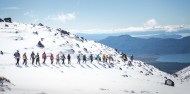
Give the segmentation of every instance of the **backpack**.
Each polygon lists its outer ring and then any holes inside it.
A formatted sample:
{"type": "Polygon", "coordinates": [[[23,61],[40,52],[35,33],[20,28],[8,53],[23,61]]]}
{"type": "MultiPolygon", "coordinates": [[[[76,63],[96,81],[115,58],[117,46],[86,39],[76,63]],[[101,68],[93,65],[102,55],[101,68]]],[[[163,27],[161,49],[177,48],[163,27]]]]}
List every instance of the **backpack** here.
{"type": "Polygon", "coordinates": [[[17,56],[17,52],[15,52],[14,55],[15,58],[17,56]]]}
{"type": "Polygon", "coordinates": [[[54,58],[53,54],[51,54],[50,59],[53,60],[54,58]]]}
{"type": "Polygon", "coordinates": [[[56,57],[56,59],[59,59],[59,54],[57,54],[56,57]]]}
{"type": "Polygon", "coordinates": [[[39,57],[39,55],[36,55],[36,59],[40,58],[39,57]]]}
{"type": "Polygon", "coordinates": [[[63,59],[65,59],[65,55],[64,54],[60,57],[63,59]]]}
{"type": "Polygon", "coordinates": [[[44,52],[42,55],[43,60],[44,59],[46,58],[46,54],[44,52]]]}

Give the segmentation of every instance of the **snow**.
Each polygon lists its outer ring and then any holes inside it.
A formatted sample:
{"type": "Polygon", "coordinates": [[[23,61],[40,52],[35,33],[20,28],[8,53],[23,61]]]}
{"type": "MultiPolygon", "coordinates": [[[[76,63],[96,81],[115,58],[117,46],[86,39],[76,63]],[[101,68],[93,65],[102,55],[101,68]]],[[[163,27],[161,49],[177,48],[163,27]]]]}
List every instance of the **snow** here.
{"type": "MultiPolygon", "coordinates": [[[[71,94],[79,94],[77,93],[86,94],[142,94],[189,94],[190,90],[188,89],[190,85],[190,81],[182,82],[180,77],[175,77],[171,75],[161,71],[158,69],[141,61],[135,60],[131,63],[134,65],[130,66],[121,60],[121,54],[117,52],[112,48],[106,46],[95,41],[85,40],[72,34],[68,35],[61,35],[60,32],[55,29],[44,26],[39,26],[31,24],[24,24],[15,22],[9,23],[2,22],[0,25],[0,50],[4,52],[4,54],[0,56],[0,75],[9,79],[13,85],[10,85],[10,90],[0,91],[0,94],[64,94],[62,93],[71,94]],[[67,54],[71,54],[71,65],[67,64],[67,60],[65,61],[66,65],[62,65],[55,64],[55,59],[53,65],[51,65],[49,57],[47,58],[46,65],[41,64],[41,66],[35,65],[36,66],[31,65],[30,54],[33,50],[35,53],[39,52],[40,56],[45,51],[48,55],[53,52],[54,56],[61,51],[67,56],[67,54]],[[95,56],[99,53],[101,57],[104,54],[113,56],[114,60],[112,63],[114,63],[114,67],[109,68],[109,64],[101,62],[99,64],[95,59],[92,64],[87,60],[87,64],[81,63],[82,64],[77,64],[76,56],[79,54],[86,54],[88,58],[91,53],[95,56]],[[20,66],[15,66],[15,60],[12,54],[18,49],[22,56],[25,51],[28,57],[28,66],[22,65],[22,57],[20,61],[20,66]],[[165,77],[172,79],[175,83],[175,87],[172,87],[164,85],[165,77]],[[39,40],[46,46],[44,48],[40,48],[36,46],[39,40]],[[4,27],[6,23],[9,27],[4,27]],[[37,30],[38,35],[34,34],[37,30]],[[42,42],[41,38],[44,38],[42,42]],[[18,31],[18,33],[14,32],[18,31]]],[[[39,61],[42,63],[42,60],[39,61]]]]}
{"type": "Polygon", "coordinates": [[[175,73],[181,78],[182,83],[183,82],[186,82],[190,80],[190,66],[187,67],[175,73]]]}

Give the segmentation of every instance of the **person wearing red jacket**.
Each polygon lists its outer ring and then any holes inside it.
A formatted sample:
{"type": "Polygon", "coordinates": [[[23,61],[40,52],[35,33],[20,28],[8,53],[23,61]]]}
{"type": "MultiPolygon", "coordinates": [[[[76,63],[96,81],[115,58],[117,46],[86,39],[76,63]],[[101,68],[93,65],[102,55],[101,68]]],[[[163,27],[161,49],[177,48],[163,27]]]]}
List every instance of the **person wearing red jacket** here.
{"type": "Polygon", "coordinates": [[[44,65],[47,57],[45,51],[42,55],[42,59],[44,59],[43,63],[44,65]]]}

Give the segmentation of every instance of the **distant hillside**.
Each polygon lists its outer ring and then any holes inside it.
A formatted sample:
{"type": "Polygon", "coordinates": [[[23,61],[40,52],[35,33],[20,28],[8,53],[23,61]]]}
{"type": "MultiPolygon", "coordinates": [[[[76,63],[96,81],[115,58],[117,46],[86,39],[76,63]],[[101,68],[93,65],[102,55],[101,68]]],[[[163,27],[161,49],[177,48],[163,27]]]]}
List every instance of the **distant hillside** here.
{"type": "Polygon", "coordinates": [[[143,32],[141,31],[131,32],[133,31],[129,32],[125,32],[111,33],[95,34],[78,33],[76,34],[87,39],[92,40],[99,41],[104,39],[110,36],[117,36],[126,35],[130,35],[134,37],[143,38],[147,39],[150,38],[164,38],[162,39],[170,38],[179,39],[183,37],[190,36],[190,30],[186,29],[188,30],[182,29],[184,30],[179,30],[174,32],[170,32],[163,30],[156,30],[143,32]]]}
{"type": "Polygon", "coordinates": [[[110,36],[117,36],[125,34],[123,33],[112,33],[98,34],[88,34],[82,33],[78,33],[76,34],[87,39],[92,40],[98,41],[106,38],[110,36]]]}
{"type": "Polygon", "coordinates": [[[147,39],[150,38],[160,38],[165,39],[170,38],[179,39],[183,37],[182,35],[174,34],[153,34],[151,35],[134,35],[134,37],[143,38],[147,39]]]}
{"type": "Polygon", "coordinates": [[[128,35],[122,35],[120,36],[113,37],[109,37],[100,41],[99,42],[114,48],[118,49],[118,50],[123,52],[127,54],[151,54],[156,55],[173,54],[190,53],[190,36],[179,39],[175,39],[169,38],[165,39],[159,38],[154,38],[144,39],[140,38],[132,37],[128,35]]]}

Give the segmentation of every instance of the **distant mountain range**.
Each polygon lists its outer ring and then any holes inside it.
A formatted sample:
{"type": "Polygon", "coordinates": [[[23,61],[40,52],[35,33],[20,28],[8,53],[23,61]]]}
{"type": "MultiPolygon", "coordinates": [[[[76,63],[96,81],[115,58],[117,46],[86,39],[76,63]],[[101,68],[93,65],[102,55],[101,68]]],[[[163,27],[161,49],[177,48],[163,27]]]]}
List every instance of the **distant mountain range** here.
{"type": "Polygon", "coordinates": [[[174,32],[170,32],[162,30],[159,30],[155,31],[148,31],[144,32],[140,31],[138,32],[139,31],[133,32],[126,32],[112,33],[96,34],[92,34],[78,33],[76,34],[87,39],[92,40],[99,41],[106,38],[110,36],[116,36],[125,35],[127,35],[125,34],[130,35],[134,37],[143,38],[147,39],[150,38],[162,38],[166,39],[167,38],[171,38],[178,39],[183,37],[190,36],[190,30],[179,30],[174,32]]]}
{"type": "Polygon", "coordinates": [[[170,38],[179,39],[183,37],[182,35],[174,34],[151,34],[149,35],[134,35],[134,37],[143,38],[147,39],[152,38],[160,38],[165,39],[170,38]]]}
{"type": "Polygon", "coordinates": [[[122,35],[120,36],[112,36],[105,39],[99,41],[99,42],[111,47],[118,49],[118,50],[123,52],[127,54],[143,54],[158,55],[175,54],[190,53],[190,36],[181,38],[180,39],[168,38],[162,39],[164,38],[150,38],[146,39],[142,38],[132,37],[128,35],[122,35]]]}
{"type": "Polygon", "coordinates": [[[87,39],[92,40],[98,41],[106,38],[110,36],[117,36],[125,34],[123,33],[109,33],[105,34],[107,33],[103,34],[90,34],[82,33],[78,33],[76,34],[87,39]]]}

